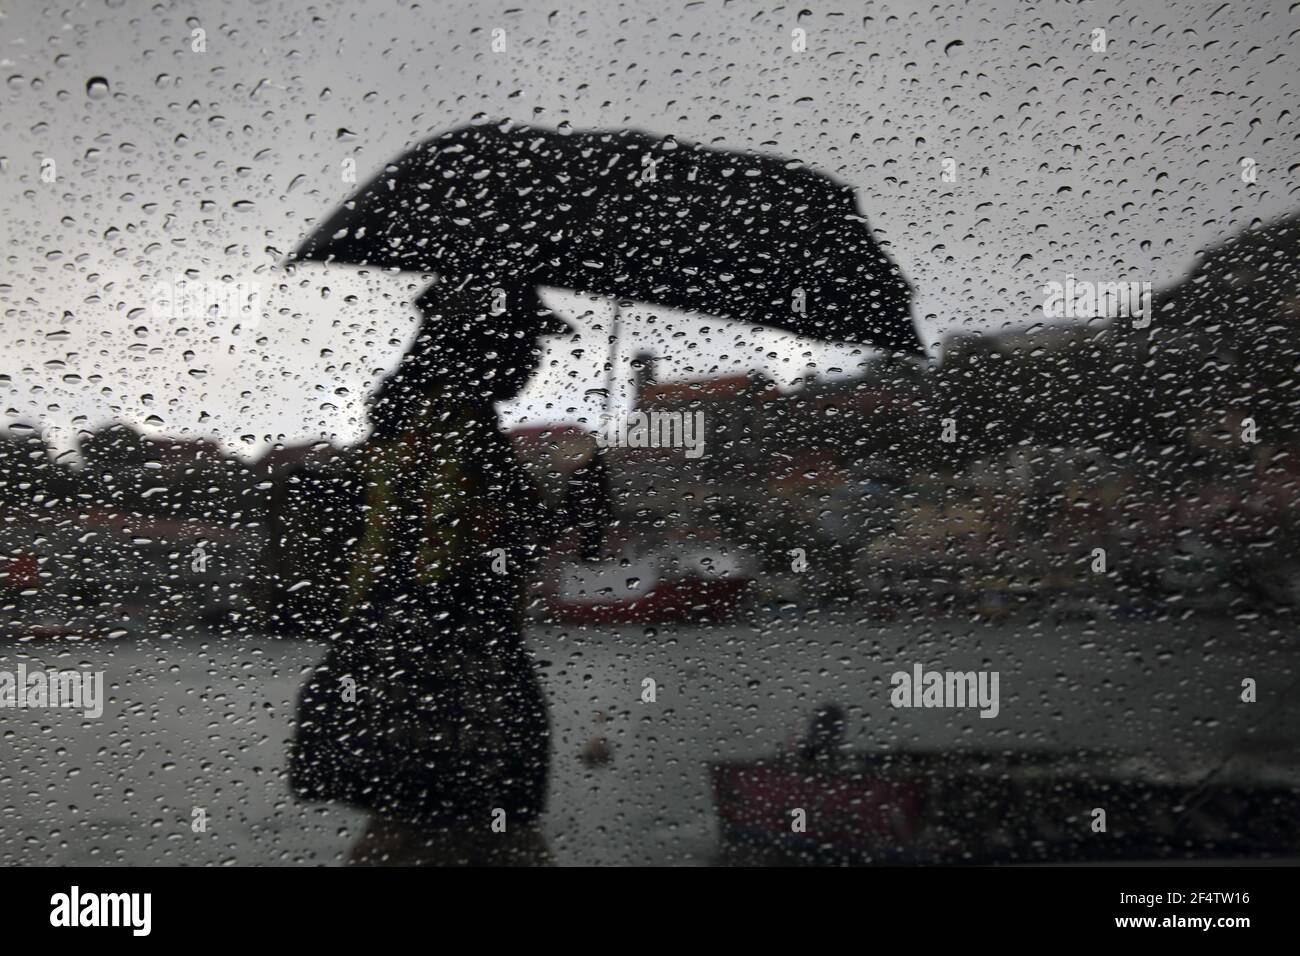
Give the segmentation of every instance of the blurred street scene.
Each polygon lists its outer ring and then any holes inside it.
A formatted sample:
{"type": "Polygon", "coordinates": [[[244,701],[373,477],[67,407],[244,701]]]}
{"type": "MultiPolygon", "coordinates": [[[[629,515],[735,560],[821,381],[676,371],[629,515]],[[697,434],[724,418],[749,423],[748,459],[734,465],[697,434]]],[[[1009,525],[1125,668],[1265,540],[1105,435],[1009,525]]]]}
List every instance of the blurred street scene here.
{"type": "MultiPolygon", "coordinates": [[[[879,362],[862,375],[782,390],[758,376],[660,382],[651,356],[636,361],[635,410],[704,412],[707,454],[693,461],[674,448],[603,449],[616,514],[591,561],[578,534],[558,543],[536,573],[528,638],[553,709],[554,770],[545,828],[557,862],[693,864],[793,860],[1103,859],[1114,854],[1065,831],[1091,808],[1067,783],[1109,786],[1137,859],[1293,856],[1299,710],[1298,669],[1300,419],[1291,357],[1300,352],[1300,285],[1271,265],[1300,255],[1295,219],[1234,237],[1156,298],[1155,320],[1143,330],[1113,319],[949,339],[935,363],[879,362]],[[916,664],[1001,673],[1001,718],[985,722],[973,711],[911,711],[905,723],[890,706],[890,674],[916,664]],[[825,798],[845,793],[843,845],[790,845],[764,831],[810,778],[825,798]],[[971,788],[1044,779],[1059,800],[1043,818],[993,825],[940,786],[971,788]],[[800,765],[811,715],[827,703],[843,712],[841,759],[885,764],[800,765]],[[1255,680],[1268,704],[1243,704],[1243,678],[1255,680]],[[1051,767],[997,767],[1047,754],[1051,767]]],[[[339,863],[361,814],[297,803],[286,790],[284,764],[294,692],[325,649],[340,571],[329,562],[347,531],[327,495],[295,494],[346,461],[347,451],[324,443],[280,448],[251,463],[223,456],[206,443],[160,441],[117,427],[86,438],[79,460],[53,460],[34,432],[12,429],[2,447],[4,661],[105,670],[109,689],[106,734],[71,712],[37,711],[7,715],[3,737],[16,758],[0,770],[0,819],[7,863],[339,863]],[[200,785],[222,827],[198,834],[183,826],[200,785]]],[[[511,442],[542,485],[555,487],[597,448],[591,430],[561,426],[514,430],[511,442]]],[[[1014,798],[1001,791],[982,803],[987,813],[1014,798]]]]}
{"type": "MultiPolygon", "coordinates": [[[[1290,218],[1230,239],[1155,299],[1155,322],[1138,330],[1130,319],[1093,320],[950,338],[930,365],[880,360],[858,376],[811,380],[788,392],[756,375],[657,382],[652,356],[636,361],[634,411],[702,412],[706,454],[692,459],[676,448],[603,448],[617,515],[602,544],[610,570],[574,568],[576,537],[554,548],[537,583],[533,614],[580,621],[729,619],[747,605],[880,619],[967,615],[990,619],[1020,611],[1047,618],[1174,617],[1189,613],[1291,619],[1300,603],[1300,525],[1294,505],[1300,480],[1300,422],[1292,358],[1300,347],[1300,292],[1295,271],[1276,268],[1300,256],[1300,222],[1290,218]]],[[[0,440],[6,633],[17,639],[54,633],[119,637],[145,632],[191,633],[203,622],[238,631],[313,629],[329,605],[338,570],[322,563],[347,529],[324,498],[294,494],[297,485],[338,465],[346,452],[323,442],[278,448],[251,462],[225,456],[210,443],[156,440],[119,425],[86,437],[79,455],[53,460],[32,428],[13,427],[0,440]],[[306,549],[279,548],[269,533],[290,506],[317,510],[294,518],[311,529],[306,549]]],[[[519,428],[508,435],[540,484],[552,487],[597,450],[594,424],[519,428]]]]}
{"type": "MultiPolygon", "coordinates": [[[[929,772],[940,784],[960,770],[964,751],[1116,752],[1127,756],[1130,772],[1192,796],[1204,778],[1257,791],[1300,786],[1295,740],[1300,727],[1299,667],[1292,633],[1259,623],[1148,622],[1106,626],[900,623],[844,625],[762,617],[749,625],[589,631],[550,627],[529,634],[552,706],[555,755],[550,802],[544,825],[558,864],[711,865],[735,858],[724,842],[708,766],[715,761],[750,761],[797,748],[813,709],[834,700],[847,710],[847,744],[866,753],[933,752],[944,755],[929,772]],[[1003,673],[1003,709],[997,721],[939,710],[907,712],[905,720],[889,704],[889,673],[919,660],[967,669],[995,664],[1003,673]],[[1254,709],[1238,701],[1239,674],[1259,673],[1261,694],[1287,695],[1282,706],[1254,709]],[[657,704],[639,703],[643,676],[658,680],[657,704]]],[[[106,671],[111,698],[101,723],[64,711],[14,712],[6,719],[5,744],[16,755],[0,778],[0,829],[25,836],[5,842],[10,864],[339,864],[364,820],[361,813],[292,800],[283,777],[293,699],[307,671],[326,649],[320,641],[206,633],[189,637],[63,645],[9,646],[6,660],[106,671]],[[189,827],[198,792],[211,825],[201,834],[189,827]]],[[[1221,858],[1229,833],[1155,819],[1147,805],[1112,800],[1113,830],[1159,829],[1166,851],[1146,859],[1221,858]]],[[[933,818],[899,846],[958,840],[943,856],[960,862],[962,841],[974,848],[988,820],[980,815],[976,825],[933,818]]],[[[1032,860],[1030,841],[1042,837],[1042,822],[1003,813],[1001,821],[1032,860]]],[[[1087,830],[1092,801],[1084,800],[1050,821],[1055,828],[1087,830]]],[[[1295,856],[1294,846],[1276,845],[1271,855],[1295,856]]],[[[772,819],[789,818],[784,808],[769,808],[772,819]]]]}

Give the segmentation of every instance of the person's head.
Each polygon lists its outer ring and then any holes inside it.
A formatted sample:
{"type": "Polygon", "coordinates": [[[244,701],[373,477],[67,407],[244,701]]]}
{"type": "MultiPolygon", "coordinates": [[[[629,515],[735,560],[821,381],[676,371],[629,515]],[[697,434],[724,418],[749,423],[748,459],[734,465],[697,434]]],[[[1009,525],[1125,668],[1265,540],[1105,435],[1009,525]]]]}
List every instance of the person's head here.
{"type": "Polygon", "coordinates": [[[371,400],[371,416],[376,434],[392,433],[406,426],[416,412],[426,408],[490,410],[495,403],[512,398],[522,391],[540,363],[542,351],[541,337],[571,331],[570,325],[543,305],[535,287],[531,285],[477,292],[448,290],[446,286],[434,285],[415,302],[424,317],[418,336],[398,367],[378,388],[371,400]]]}

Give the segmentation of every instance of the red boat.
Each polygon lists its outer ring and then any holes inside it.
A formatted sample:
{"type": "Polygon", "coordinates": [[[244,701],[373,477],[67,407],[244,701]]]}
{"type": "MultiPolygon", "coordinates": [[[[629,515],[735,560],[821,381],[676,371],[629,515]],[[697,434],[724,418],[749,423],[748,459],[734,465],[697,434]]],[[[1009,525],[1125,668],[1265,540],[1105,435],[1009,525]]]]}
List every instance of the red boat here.
{"type": "Polygon", "coordinates": [[[724,547],[705,547],[679,553],[665,550],[638,557],[605,558],[593,562],[568,562],[552,572],[544,599],[545,606],[552,616],[565,623],[616,624],[686,621],[724,621],[736,610],[752,577],[741,559],[724,547]]]}

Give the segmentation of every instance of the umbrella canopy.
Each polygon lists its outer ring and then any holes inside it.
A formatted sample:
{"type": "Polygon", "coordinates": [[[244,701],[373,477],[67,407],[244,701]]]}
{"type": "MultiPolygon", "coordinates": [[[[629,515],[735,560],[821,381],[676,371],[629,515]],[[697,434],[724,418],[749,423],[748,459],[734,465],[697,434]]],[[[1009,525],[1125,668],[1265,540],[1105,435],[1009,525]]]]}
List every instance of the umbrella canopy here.
{"type": "Polygon", "coordinates": [[[796,163],[772,157],[719,150],[630,130],[565,132],[499,123],[458,128],[430,139],[393,162],[312,232],[290,258],[348,263],[434,274],[459,293],[482,301],[486,313],[497,289],[547,285],[712,314],[827,340],[864,344],[901,352],[921,351],[910,313],[910,288],[898,269],[875,241],[851,187],[796,163]]]}

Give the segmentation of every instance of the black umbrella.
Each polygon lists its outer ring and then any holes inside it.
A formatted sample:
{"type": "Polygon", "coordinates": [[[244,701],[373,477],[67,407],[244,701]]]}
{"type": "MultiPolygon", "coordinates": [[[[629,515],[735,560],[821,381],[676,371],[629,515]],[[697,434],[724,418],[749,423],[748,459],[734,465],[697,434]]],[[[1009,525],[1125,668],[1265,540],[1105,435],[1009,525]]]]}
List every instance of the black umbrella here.
{"type": "Polygon", "coordinates": [[[910,315],[910,288],[897,267],[875,242],[850,187],[802,165],[773,157],[717,150],[630,130],[561,132],[503,123],[461,127],[428,140],[389,165],[309,235],[291,257],[436,274],[445,285],[437,291],[479,301],[486,315],[500,299],[499,289],[546,285],[712,314],[819,338],[915,353],[921,349],[910,315]]]}

